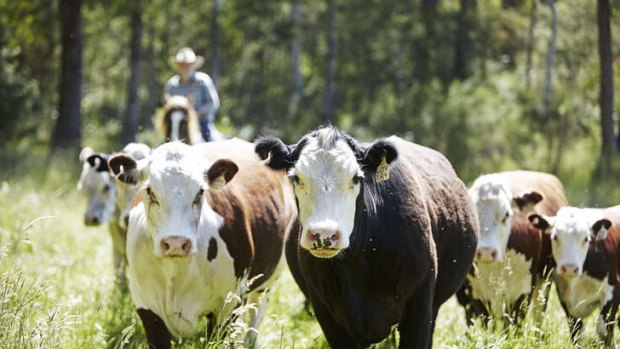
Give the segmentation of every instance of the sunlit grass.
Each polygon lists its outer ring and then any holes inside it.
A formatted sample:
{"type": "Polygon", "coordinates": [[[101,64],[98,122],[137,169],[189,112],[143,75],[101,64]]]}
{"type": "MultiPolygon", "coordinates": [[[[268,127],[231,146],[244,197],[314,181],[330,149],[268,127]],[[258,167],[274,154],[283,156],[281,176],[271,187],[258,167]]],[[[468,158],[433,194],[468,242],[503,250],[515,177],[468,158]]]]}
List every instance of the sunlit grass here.
{"type": "MultiPolygon", "coordinates": [[[[85,200],[75,189],[77,166],[69,165],[74,159],[52,161],[53,170],[15,179],[0,179],[0,348],[67,348],[102,347],[121,348],[147,347],[142,326],[127,294],[121,293],[114,283],[112,267],[111,242],[106,227],[88,228],[81,223],[85,200]]],[[[571,348],[568,325],[553,289],[548,310],[543,316],[542,325],[537,329],[530,313],[522,328],[485,327],[481,322],[467,328],[464,318],[464,311],[452,297],[442,308],[439,315],[434,340],[434,348],[571,348]]],[[[328,348],[318,324],[312,315],[304,309],[304,298],[286,270],[269,291],[266,312],[258,329],[258,348],[328,348]]],[[[251,330],[244,321],[244,316],[240,316],[227,323],[231,325],[216,337],[207,337],[205,320],[202,333],[194,338],[177,340],[176,348],[194,348],[245,347],[242,337],[251,330]]],[[[597,348],[601,346],[595,331],[595,317],[590,317],[585,326],[584,348],[597,348]]],[[[248,305],[236,312],[240,315],[254,311],[254,305],[248,305]]],[[[380,344],[379,348],[393,348],[396,338],[380,344]]]]}

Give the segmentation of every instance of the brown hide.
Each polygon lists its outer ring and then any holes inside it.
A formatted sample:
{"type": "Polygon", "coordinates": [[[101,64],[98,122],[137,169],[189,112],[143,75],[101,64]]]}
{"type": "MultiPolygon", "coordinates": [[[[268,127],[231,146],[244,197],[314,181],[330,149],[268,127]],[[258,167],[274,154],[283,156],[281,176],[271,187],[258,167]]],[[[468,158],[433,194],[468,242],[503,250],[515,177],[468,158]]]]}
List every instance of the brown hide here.
{"type": "Polygon", "coordinates": [[[219,233],[233,258],[236,276],[240,277],[248,270],[250,279],[260,274],[264,276],[252,284],[253,288],[258,286],[273,273],[282,255],[284,237],[296,222],[297,215],[292,187],[283,172],[275,172],[267,168],[254,152],[253,144],[237,139],[196,145],[207,160],[213,162],[222,158],[233,160],[239,168],[238,172],[221,192],[206,191],[205,195],[211,207],[224,218],[224,224],[219,233]]]}
{"type": "Polygon", "coordinates": [[[165,105],[160,127],[166,141],[170,141],[171,133],[171,113],[175,110],[181,110],[186,116],[186,125],[187,129],[182,132],[187,134],[188,139],[180,139],[189,144],[197,144],[203,142],[197,114],[193,107],[187,98],[183,96],[172,96],[167,99],[165,105]]]}

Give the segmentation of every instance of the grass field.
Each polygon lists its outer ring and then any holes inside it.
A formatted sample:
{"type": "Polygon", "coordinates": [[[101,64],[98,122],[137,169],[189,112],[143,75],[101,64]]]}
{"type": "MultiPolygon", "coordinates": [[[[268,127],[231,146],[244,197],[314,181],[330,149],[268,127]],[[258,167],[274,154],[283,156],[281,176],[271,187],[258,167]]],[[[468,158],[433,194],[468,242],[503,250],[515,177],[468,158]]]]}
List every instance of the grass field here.
{"type": "MultiPolygon", "coordinates": [[[[105,226],[94,228],[85,227],[81,221],[86,199],[75,189],[78,167],[68,158],[58,163],[48,164],[49,169],[39,165],[14,171],[0,180],[0,348],[63,348],[146,347],[143,331],[129,298],[119,291],[115,284],[112,269],[111,242],[105,226]]],[[[488,329],[479,324],[468,328],[465,323],[463,310],[452,297],[441,309],[434,338],[435,348],[564,348],[571,347],[568,329],[564,315],[552,289],[548,310],[544,315],[541,328],[537,328],[530,319],[521,329],[488,329]]],[[[302,296],[287,270],[274,286],[269,301],[266,314],[259,329],[259,348],[327,348],[326,344],[316,320],[304,310],[302,296]]],[[[602,347],[596,336],[594,316],[586,321],[584,347],[593,348],[602,347]]],[[[178,348],[208,347],[208,341],[199,337],[180,341],[178,348]]],[[[397,340],[393,339],[380,344],[379,348],[391,348],[397,340]]],[[[225,347],[225,342],[221,341],[211,347],[225,347]]]]}

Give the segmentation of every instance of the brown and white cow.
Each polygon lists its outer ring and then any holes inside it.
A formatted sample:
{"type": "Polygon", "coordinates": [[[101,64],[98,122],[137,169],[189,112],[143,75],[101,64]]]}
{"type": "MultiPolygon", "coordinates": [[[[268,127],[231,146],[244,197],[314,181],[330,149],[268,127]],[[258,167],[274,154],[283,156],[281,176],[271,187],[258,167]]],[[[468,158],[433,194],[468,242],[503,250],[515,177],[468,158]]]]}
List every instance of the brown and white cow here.
{"type": "MultiPolygon", "coordinates": [[[[112,239],[114,267],[118,281],[124,282],[125,250],[128,213],[131,206],[131,200],[138,190],[138,186],[119,183],[110,174],[107,162],[110,154],[95,152],[89,147],[84,147],[81,152],[79,158],[83,165],[81,176],[77,186],[79,190],[85,190],[87,197],[87,207],[84,217],[85,225],[92,226],[108,223],[109,232],[112,239]]],[[[129,143],[120,152],[129,154],[136,159],[142,159],[147,157],[151,151],[150,147],[141,143],[129,143]]]]}
{"type": "MultiPolygon", "coordinates": [[[[216,314],[222,307],[229,292],[237,292],[244,280],[256,278],[246,296],[254,303],[259,294],[272,280],[283,253],[283,241],[289,230],[298,227],[294,198],[290,184],[284,175],[269,170],[254,153],[253,144],[237,139],[191,146],[178,142],[167,143],[156,148],[148,159],[137,161],[126,155],[114,155],[109,162],[110,168],[119,179],[131,183],[144,183],[144,190],[131,211],[128,230],[127,250],[130,293],[144,326],[149,344],[160,349],[170,347],[171,337],[186,337],[194,335],[199,329],[199,321],[204,315],[216,314]]],[[[257,314],[252,324],[256,326],[261,316],[257,314]]]]}
{"type": "Polygon", "coordinates": [[[613,347],[613,332],[616,321],[616,312],[620,303],[620,205],[604,209],[566,207],[559,210],[556,216],[552,217],[536,214],[530,215],[529,219],[536,228],[544,229],[551,236],[553,257],[557,265],[554,276],[558,297],[569,320],[572,339],[576,344],[580,340],[584,319],[596,309],[600,309],[596,331],[607,347],[613,347]]]}
{"type": "Polygon", "coordinates": [[[431,348],[435,321],[439,307],[459,288],[471,266],[477,242],[478,226],[475,210],[465,187],[443,155],[431,149],[394,137],[378,140],[371,145],[359,143],[351,137],[335,128],[327,127],[307,134],[295,145],[286,145],[275,137],[262,138],[256,141],[256,151],[275,170],[287,170],[294,185],[302,229],[298,234],[291,234],[286,247],[287,261],[295,280],[311,303],[320,326],[332,348],[363,348],[388,337],[394,325],[398,325],[401,348],[431,348]]]}
{"type": "MultiPolygon", "coordinates": [[[[530,224],[527,217],[529,213],[536,212],[552,216],[560,207],[568,205],[562,185],[558,178],[550,174],[528,171],[510,171],[484,175],[476,179],[469,192],[478,213],[480,228],[480,236],[473,267],[457,296],[459,303],[465,307],[468,325],[474,317],[483,316],[486,321],[490,317],[518,323],[522,320],[532,299],[536,299],[543,288],[543,283],[553,267],[549,237],[541,231],[530,224]]],[[[542,309],[546,307],[548,286],[544,289],[542,309]]]]}

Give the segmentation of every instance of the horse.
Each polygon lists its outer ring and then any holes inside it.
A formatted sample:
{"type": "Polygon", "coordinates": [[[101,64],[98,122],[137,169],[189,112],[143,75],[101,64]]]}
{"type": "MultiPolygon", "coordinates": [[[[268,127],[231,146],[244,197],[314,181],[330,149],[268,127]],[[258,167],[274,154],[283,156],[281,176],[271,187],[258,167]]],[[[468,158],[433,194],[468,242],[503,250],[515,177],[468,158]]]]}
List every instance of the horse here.
{"type": "Polygon", "coordinates": [[[192,101],[184,96],[177,95],[167,97],[164,109],[164,115],[161,121],[161,129],[164,135],[165,141],[175,141],[180,140],[186,143],[191,144],[203,143],[205,141],[202,135],[197,113],[192,106],[192,101]]]}

